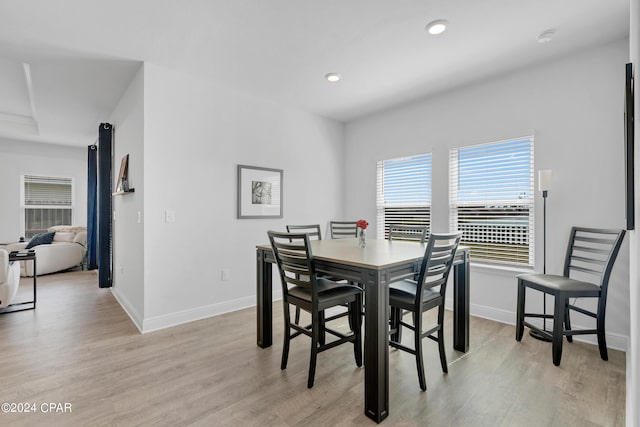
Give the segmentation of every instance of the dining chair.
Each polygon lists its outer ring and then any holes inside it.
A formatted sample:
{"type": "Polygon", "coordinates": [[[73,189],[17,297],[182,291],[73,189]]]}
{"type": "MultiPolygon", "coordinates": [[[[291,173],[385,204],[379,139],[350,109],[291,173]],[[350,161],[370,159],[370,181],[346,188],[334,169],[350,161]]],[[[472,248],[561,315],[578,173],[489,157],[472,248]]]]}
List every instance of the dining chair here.
{"type": "MultiPolygon", "coordinates": [[[[290,232],[304,233],[308,234],[311,240],[322,240],[321,229],[319,224],[312,224],[310,225],[286,225],[287,232],[292,233],[290,232]]],[[[296,306],[295,313],[295,323],[298,323],[300,318],[300,308],[296,306]]]]}
{"type": "MultiPolygon", "coordinates": [[[[388,240],[391,241],[395,240],[410,241],[416,241],[420,243],[425,243],[428,230],[427,226],[400,224],[389,224],[388,240]]],[[[418,279],[418,272],[411,279],[417,281],[418,279]]],[[[402,316],[406,314],[403,310],[402,316]]]]}
{"type": "Polygon", "coordinates": [[[605,337],[605,318],[608,284],[613,267],[625,234],[625,230],[572,227],[565,258],[563,275],[541,274],[521,274],[517,276],[518,282],[516,328],[516,340],[521,341],[525,326],[548,338],[552,343],[552,357],[554,365],[559,366],[561,360],[564,335],[572,343],[573,335],[596,334],[601,358],[608,361],[608,355],[605,337]],[[525,313],[525,297],[527,287],[555,297],[553,314],[525,313]],[[596,329],[571,330],[570,309],[596,319],[596,329]],[[593,312],[575,305],[577,300],[570,304],[570,298],[597,298],[597,311],[593,312]],[[526,317],[554,319],[552,332],[542,329],[526,321],[526,317]]]}
{"type": "Polygon", "coordinates": [[[357,221],[330,221],[330,231],[331,239],[348,238],[357,237],[357,221]]]}
{"type": "Polygon", "coordinates": [[[362,290],[356,286],[334,282],[328,279],[317,276],[309,236],[305,233],[285,233],[268,231],[269,239],[281,277],[285,332],[281,364],[281,369],[286,369],[291,339],[304,334],[311,338],[311,352],[307,388],[313,388],[318,353],[348,342],[353,344],[355,360],[358,367],[362,367],[362,341],[361,337],[362,307],[362,290]],[[323,312],[329,308],[345,304],[349,306],[349,321],[351,333],[347,335],[327,327],[326,323],[336,318],[323,318],[323,312]],[[311,314],[311,324],[305,325],[290,320],[290,306],[298,307],[311,314]],[[321,342],[320,336],[325,333],[333,335],[336,339],[328,343],[321,342]]]}
{"type": "Polygon", "coordinates": [[[389,227],[388,240],[395,240],[418,241],[421,243],[425,243],[428,231],[428,226],[415,225],[397,224],[390,224],[389,227]]]}
{"type": "Polygon", "coordinates": [[[420,388],[425,392],[426,388],[422,347],[422,339],[426,337],[438,343],[442,369],[444,373],[448,372],[444,342],[443,324],[445,307],[444,308],[447,281],[454,257],[461,238],[462,233],[447,234],[438,234],[432,233],[429,237],[424,256],[421,262],[420,271],[417,281],[408,280],[392,283],[389,287],[389,303],[391,307],[391,320],[389,345],[393,347],[415,355],[420,388]],[[423,330],[421,314],[434,308],[438,309],[437,324],[430,326],[427,330],[423,330]],[[407,347],[401,343],[401,327],[412,330],[414,334],[414,348],[407,347]],[[402,316],[405,310],[412,313],[413,324],[405,323],[402,316]]]}
{"type": "Polygon", "coordinates": [[[312,224],[310,225],[286,225],[287,232],[304,233],[309,234],[311,240],[322,240],[321,229],[320,224],[312,224]]]}

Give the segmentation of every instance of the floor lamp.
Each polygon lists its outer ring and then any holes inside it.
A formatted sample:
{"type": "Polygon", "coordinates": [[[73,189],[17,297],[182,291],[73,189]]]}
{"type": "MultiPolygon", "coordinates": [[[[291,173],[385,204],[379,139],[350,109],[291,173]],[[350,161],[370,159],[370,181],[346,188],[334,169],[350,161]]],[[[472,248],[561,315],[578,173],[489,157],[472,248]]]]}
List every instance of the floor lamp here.
{"type": "MultiPolygon", "coordinates": [[[[546,274],[546,206],[547,196],[551,186],[552,170],[539,170],[538,181],[538,190],[542,193],[543,201],[543,270],[543,274],[546,274]]],[[[545,335],[541,334],[534,330],[530,330],[530,336],[543,341],[552,341],[545,335]]],[[[546,316],[546,294],[543,292],[543,314],[546,316]]],[[[546,331],[546,317],[543,318],[543,330],[546,331]]]]}

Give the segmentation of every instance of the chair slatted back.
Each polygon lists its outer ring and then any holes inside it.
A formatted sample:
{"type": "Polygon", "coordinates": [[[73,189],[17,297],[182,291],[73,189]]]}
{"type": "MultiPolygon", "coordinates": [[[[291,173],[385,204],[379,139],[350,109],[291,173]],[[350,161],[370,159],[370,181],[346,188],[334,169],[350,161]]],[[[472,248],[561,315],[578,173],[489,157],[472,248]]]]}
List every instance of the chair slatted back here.
{"type": "Polygon", "coordinates": [[[348,238],[352,238],[357,237],[357,221],[330,221],[330,231],[331,239],[348,238]]]}
{"type": "Polygon", "coordinates": [[[309,225],[286,225],[287,232],[304,233],[308,234],[311,240],[322,240],[321,232],[321,228],[319,224],[313,224],[309,225]]]}
{"type": "Polygon", "coordinates": [[[272,231],[268,231],[268,235],[277,265],[280,273],[283,293],[283,298],[287,299],[289,287],[298,286],[312,290],[313,300],[317,300],[316,277],[313,256],[311,251],[309,234],[303,233],[288,233],[272,231]]]}
{"type": "Polygon", "coordinates": [[[390,224],[389,229],[388,240],[392,241],[393,240],[418,241],[423,244],[426,240],[428,230],[427,226],[416,225],[396,224],[390,224]]]}
{"type": "Polygon", "coordinates": [[[448,276],[452,266],[456,251],[463,233],[441,234],[432,234],[428,237],[428,244],[421,265],[420,272],[418,278],[418,287],[417,294],[421,302],[423,289],[440,286],[440,293],[444,298],[448,276]]]}
{"type": "Polygon", "coordinates": [[[572,227],[566,255],[563,275],[569,278],[572,272],[581,273],[598,277],[597,283],[605,293],[607,287],[610,275],[625,234],[625,230],[609,229],[602,229],[578,227],[572,227]]]}

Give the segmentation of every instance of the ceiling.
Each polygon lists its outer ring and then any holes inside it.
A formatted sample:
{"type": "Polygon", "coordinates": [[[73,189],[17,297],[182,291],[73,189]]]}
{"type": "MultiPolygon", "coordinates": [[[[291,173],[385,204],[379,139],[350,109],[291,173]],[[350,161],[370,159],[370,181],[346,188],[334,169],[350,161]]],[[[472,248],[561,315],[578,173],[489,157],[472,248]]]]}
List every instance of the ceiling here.
{"type": "Polygon", "coordinates": [[[191,0],[184,2],[170,0],[3,0],[0,4],[0,137],[72,145],[86,145],[95,141],[97,125],[108,118],[142,61],[149,61],[209,79],[222,86],[344,122],[403,103],[595,45],[629,37],[629,0],[322,0],[191,0]],[[423,28],[429,21],[443,18],[450,22],[447,32],[431,37],[423,28]],[[538,44],[536,35],[552,27],[557,31],[551,43],[538,44]],[[343,75],[339,83],[328,83],[323,76],[331,71],[343,75]]]}

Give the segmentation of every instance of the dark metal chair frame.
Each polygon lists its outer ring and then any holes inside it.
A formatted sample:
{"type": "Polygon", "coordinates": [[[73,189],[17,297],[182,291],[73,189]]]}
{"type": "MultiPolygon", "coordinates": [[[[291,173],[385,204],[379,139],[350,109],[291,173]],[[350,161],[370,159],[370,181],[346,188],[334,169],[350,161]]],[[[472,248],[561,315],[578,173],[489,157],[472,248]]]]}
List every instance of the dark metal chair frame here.
{"type": "Polygon", "coordinates": [[[431,234],[422,260],[417,282],[407,280],[391,284],[389,296],[391,311],[390,346],[415,355],[420,388],[426,391],[426,383],[422,351],[422,339],[426,337],[438,343],[442,369],[444,373],[448,372],[444,342],[443,324],[445,307],[444,308],[447,281],[462,233],[452,234],[431,234]],[[437,323],[424,332],[422,328],[422,313],[438,307],[437,323]],[[401,344],[401,327],[406,327],[414,332],[414,349],[401,344]],[[403,310],[412,312],[413,325],[406,323],[402,320],[403,310]],[[439,290],[431,289],[439,286],[439,290]]]}
{"type": "Polygon", "coordinates": [[[331,239],[348,238],[357,237],[357,221],[330,221],[330,233],[331,239]]]}
{"type": "Polygon", "coordinates": [[[427,226],[416,225],[396,224],[390,224],[389,227],[388,240],[401,240],[418,241],[421,243],[425,243],[427,236],[428,230],[427,226]]]}
{"type": "Polygon", "coordinates": [[[309,225],[286,225],[287,232],[292,233],[292,232],[297,233],[303,233],[309,234],[311,240],[315,239],[314,238],[318,240],[322,240],[321,229],[320,224],[311,224],[309,225]]]}
{"type": "Polygon", "coordinates": [[[625,234],[625,230],[572,227],[565,259],[563,275],[537,274],[522,274],[517,276],[518,280],[517,314],[516,323],[516,340],[521,341],[525,326],[550,339],[552,343],[552,356],[554,365],[559,366],[562,353],[563,337],[566,336],[569,343],[573,341],[572,335],[597,334],[600,355],[603,360],[608,360],[608,355],[605,337],[605,320],[608,285],[611,273],[625,234]],[[554,296],[554,314],[525,313],[525,302],[526,288],[534,289],[554,296]],[[585,330],[571,330],[570,309],[596,319],[596,328],[585,330]],[[570,303],[569,298],[598,298],[597,309],[595,313],[570,303]],[[553,329],[551,333],[525,321],[526,317],[553,319],[553,329]],[[571,273],[575,274],[596,276],[600,279],[593,283],[569,277],[571,273]]]}
{"type": "Polygon", "coordinates": [[[354,345],[354,355],[357,367],[362,367],[362,341],[361,337],[362,311],[362,290],[354,285],[336,283],[325,278],[320,278],[316,275],[315,264],[310,244],[310,239],[308,233],[285,233],[269,231],[268,235],[281,277],[285,332],[281,365],[281,369],[286,369],[291,339],[304,334],[311,338],[311,353],[307,387],[312,389],[314,382],[317,354],[341,344],[349,342],[354,345]],[[335,318],[324,318],[324,310],[346,304],[349,308],[349,322],[352,334],[346,335],[326,327],[326,323],[335,318]],[[290,313],[290,304],[311,313],[311,324],[307,325],[291,322],[290,313]],[[325,332],[338,338],[328,343],[323,342],[325,332]]]}
{"type": "MultiPolygon", "coordinates": [[[[293,232],[298,233],[304,233],[308,234],[311,240],[322,240],[321,228],[319,224],[311,224],[307,225],[286,225],[287,232],[289,233],[293,232]]],[[[295,323],[299,323],[300,317],[300,308],[296,306],[295,315],[295,323]]]]}

